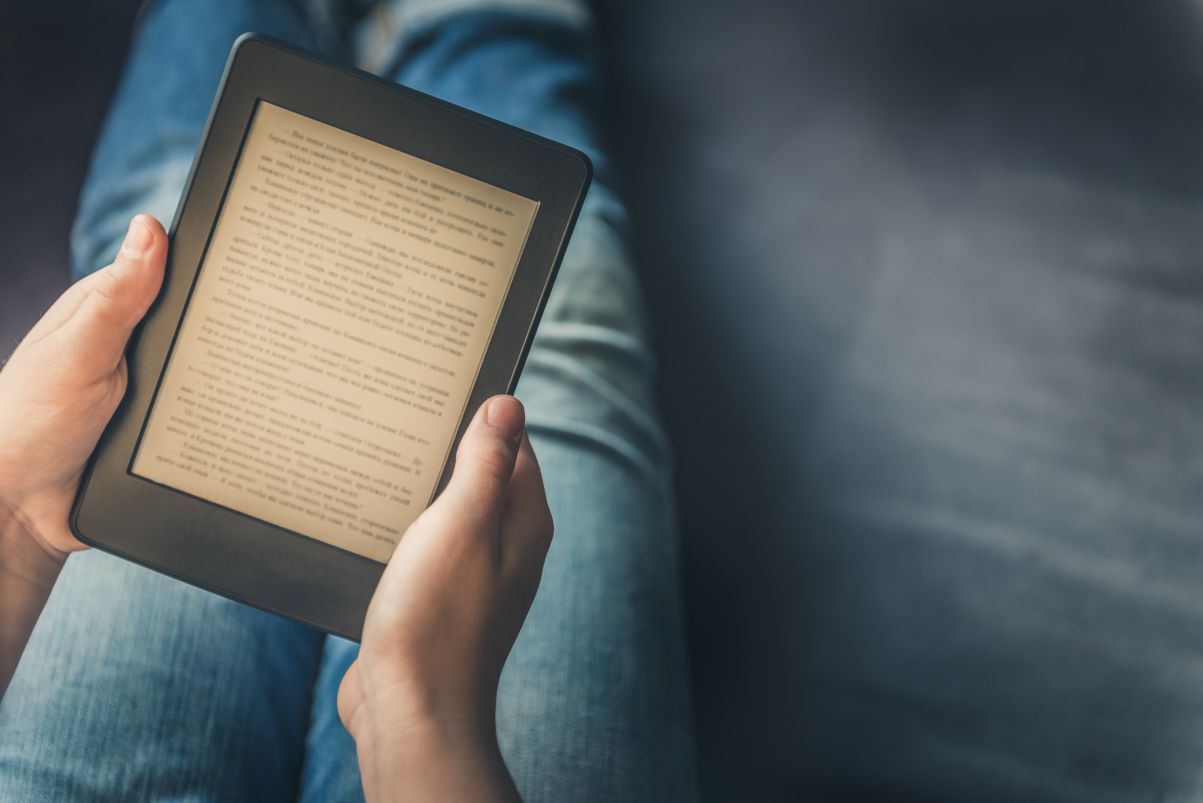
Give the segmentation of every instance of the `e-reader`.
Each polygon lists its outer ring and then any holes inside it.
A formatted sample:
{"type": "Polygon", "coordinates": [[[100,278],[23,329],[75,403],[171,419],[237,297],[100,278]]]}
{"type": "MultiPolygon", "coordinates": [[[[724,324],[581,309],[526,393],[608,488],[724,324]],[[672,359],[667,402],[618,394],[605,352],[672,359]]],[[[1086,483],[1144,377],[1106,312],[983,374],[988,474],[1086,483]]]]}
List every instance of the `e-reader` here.
{"type": "Polygon", "coordinates": [[[355,639],[384,566],[409,524],[430,504],[448,478],[456,444],[477,407],[490,395],[513,390],[591,177],[591,164],[579,151],[359,71],[343,68],[265,37],[247,34],[235,43],[173,223],[164,286],[128,349],[129,391],[89,462],[72,514],[72,530],[82,542],[234,599],[355,639]]]}

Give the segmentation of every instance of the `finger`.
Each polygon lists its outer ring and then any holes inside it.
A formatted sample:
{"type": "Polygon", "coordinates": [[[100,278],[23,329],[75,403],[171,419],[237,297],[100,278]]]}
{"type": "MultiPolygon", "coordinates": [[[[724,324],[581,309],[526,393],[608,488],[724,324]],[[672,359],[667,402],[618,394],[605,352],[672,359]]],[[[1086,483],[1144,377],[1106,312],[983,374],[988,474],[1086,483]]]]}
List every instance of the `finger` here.
{"type": "Polygon", "coordinates": [[[436,503],[455,511],[458,518],[465,518],[475,522],[490,522],[494,524],[499,520],[518,455],[525,417],[522,404],[510,396],[496,396],[486,401],[470,423],[458,447],[454,470],[447,488],[436,503]]]}
{"type": "Polygon", "coordinates": [[[81,300],[71,319],[61,327],[60,332],[72,338],[78,346],[81,359],[89,364],[114,368],[119,364],[131,332],[152,304],[161,286],[168,245],[166,234],[160,224],[151,216],[142,214],[132,220],[124,242],[113,263],[91,277],[90,290],[81,300]]]}
{"type": "Polygon", "coordinates": [[[551,543],[554,526],[539,465],[528,437],[524,435],[507,493],[506,504],[502,517],[501,532],[501,545],[504,562],[520,569],[537,569],[541,566],[551,543]]]}

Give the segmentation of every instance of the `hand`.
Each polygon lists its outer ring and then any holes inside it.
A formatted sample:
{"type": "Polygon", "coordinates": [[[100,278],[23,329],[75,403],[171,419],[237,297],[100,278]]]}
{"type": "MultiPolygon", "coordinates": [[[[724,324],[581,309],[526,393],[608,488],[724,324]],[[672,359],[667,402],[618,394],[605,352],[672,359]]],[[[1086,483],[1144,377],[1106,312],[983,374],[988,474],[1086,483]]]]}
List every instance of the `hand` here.
{"type": "Polygon", "coordinates": [[[69,552],[84,548],[69,532],[68,515],[86,461],[125,392],[127,375],[124,353],[130,333],[156,297],[162,280],[168,240],[160,224],[144,214],[133,219],[123,245],[113,264],[76,283],[64,293],[27,335],[0,372],[0,698],[4,695],[25,645],[69,552]]]}
{"type": "Polygon", "coordinates": [[[405,533],[386,569],[367,613],[359,657],[343,679],[338,700],[340,716],[357,743],[365,791],[369,801],[410,799],[451,800],[517,799],[517,794],[499,753],[495,730],[496,695],[501,670],[535,596],[553,529],[538,465],[524,430],[523,406],[512,397],[498,395],[481,406],[459,445],[454,473],[445,491],[405,533]]]}
{"type": "Polygon", "coordinates": [[[129,336],[156,297],[162,281],[168,239],[160,224],[148,215],[134,217],[119,255],[112,264],[76,283],[63,294],[22,341],[0,373],[0,526],[9,521],[9,531],[22,531],[51,559],[64,560],[68,553],[84,547],[69,533],[68,515],[86,461],[125,392],[127,376],[124,352],[129,336]]]}

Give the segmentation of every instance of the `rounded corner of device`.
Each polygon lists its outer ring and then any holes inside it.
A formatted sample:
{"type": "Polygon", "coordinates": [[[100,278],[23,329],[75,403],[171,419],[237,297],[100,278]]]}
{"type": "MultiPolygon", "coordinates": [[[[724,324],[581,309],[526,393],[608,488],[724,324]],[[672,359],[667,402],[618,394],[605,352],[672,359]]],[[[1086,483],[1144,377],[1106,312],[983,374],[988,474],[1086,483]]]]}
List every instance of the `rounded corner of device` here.
{"type": "Polygon", "coordinates": [[[83,513],[84,500],[82,494],[78,501],[72,507],[68,520],[68,527],[73,537],[84,545],[93,547],[97,545],[95,541],[90,536],[85,533],[81,520],[83,513]]]}

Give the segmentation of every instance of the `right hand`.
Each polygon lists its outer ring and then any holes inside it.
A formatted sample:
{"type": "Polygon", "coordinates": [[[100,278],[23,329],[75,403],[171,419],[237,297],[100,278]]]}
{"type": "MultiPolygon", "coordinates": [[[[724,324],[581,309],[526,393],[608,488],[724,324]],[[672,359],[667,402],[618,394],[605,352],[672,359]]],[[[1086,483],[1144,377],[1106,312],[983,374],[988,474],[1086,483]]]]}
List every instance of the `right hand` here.
{"type": "Polygon", "coordinates": [[[113,263],[71,286],[45,314],[22,341],[0,373],[0,697],[4,692],[32,630],[69,553],[84,547],[70,532],[67,518],[86,462],[127,388],[127,368],[124,354],[129,336],[156,297],[162,281],[169,239],[157,221],[143,214],[131,221],[127,236],[113,263]]]}
{"type": "Polygon", "coordinates": [[[495,730],[496,693],[501,670],[535,596],[553,529],[539,468],[524,429],[524,409],[515,398],[498,395],[481,406],[460,443],[453,475],[444,493],[407,529],[386,569],[367,612],[359,656],[342,681],[338,701],[341,719],[356,741],[367,800],[513,800],[518,796],[499,753],[495,730]]]}
{"type": "Polygon", "coordinates": [[[169,240],[161,225],[149,215],[138,215],[131,221],[125,241],[111,264],[72,285],[43,316],[18,346],[0,373],[0,519],[12,517],[26,535],[25,541],[59,566],[70,552],[84,548],[69,531],[68,516],[86,462],[127,388],[126,345],[131,333],[155,299],[162,282],[169,240]]]}

